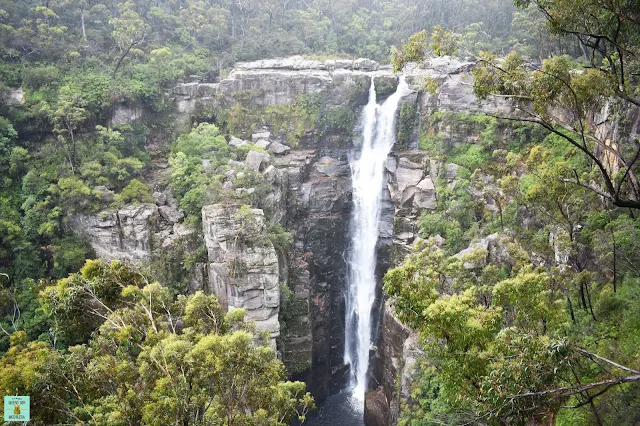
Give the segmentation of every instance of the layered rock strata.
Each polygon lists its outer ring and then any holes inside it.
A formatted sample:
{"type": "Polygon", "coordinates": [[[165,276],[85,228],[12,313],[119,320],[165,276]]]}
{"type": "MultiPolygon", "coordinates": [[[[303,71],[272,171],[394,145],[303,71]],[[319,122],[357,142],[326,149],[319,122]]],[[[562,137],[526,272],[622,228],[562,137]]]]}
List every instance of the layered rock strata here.
{"type": "MultiPolygon", "coordinates": [[[[214,205],[203,208],[203,232],[208,260],[195,266],[190,291],[201,289],[216,294],[227,307],[244,307],[262,330],[278,341],[278,349],[290,372],[307,381],[315,395],[321,400],[343,376],[345,253],[351,204],[349,158],[359,141],[359,118],[372,78],[380,99],[394,92],[398,79],[389,68],[365,59],[317,61],[297,57],[239,64],[219,83],[187,82],[174,88],[176,133],[186,130],[194,120],[203,118],[229,125],[235,134],[228,142],[235,147],[252,142],[260,149],[251,151],[244,162],[229,162],[233,174],[246,169],[261,173],[270,188],[259,207],[239,220],[237,206],[214,205]],[[265,236],[266,221],[284,226],[295,237],[290,253],[278,253],[265,236]],[[251,219],[256,225],[250,240],[236,240],[241,220],[251,219]],[[295,307],[294,312],[282,311],[283,286],[288,287],[286,309],[295,307]]],[[[440,179],[455,181],[456,166],[431,159],[417,149],[419,135],[430,132],[442,135],[447,143],[475,143],[473,132],[454,128],[446,122],[431,123],[433,111],[503,113],[514,111],[507,102],[478,102],[471,91],[469,71],[472,64],[451,60],[435,60],[425,66],[407,71],[407,80],[414,91],[401,101],[412,121],[401,123],[407,129],[386,164],[387,179],[380,222],[379,278],[391,264],[391,249],[408,252],[417,236],[417,218],[422,211],[435,209],[437,201],[435,183],[440,179]],[[441,83],[436,95],[422,92],[426,76],[441,83]]],[[[201,232],[185,226],[175,199],[161,189],[154,197],[155,203],[109,210],[96,215],[73,217],[72,228],[87,235],[99,257],[147,262],[157,248],[169,249],[191,233],[201,232]]],[[[388,389],[396,389],[394,359],[404,359],[404,332],[392,332],[393,317],[380,300],[379,350],[375,356],[380,362],[373,372],[374,380],[382,385],[385,398],[393,407],[398,397],[388,389]]],[[[150,119],[136,106],[120,105],[114,111],[113,122],[123,123],[150,119]]],[[[227,181],[228,189],[243,192],[252,188],[235,188],[227,181]]]]}

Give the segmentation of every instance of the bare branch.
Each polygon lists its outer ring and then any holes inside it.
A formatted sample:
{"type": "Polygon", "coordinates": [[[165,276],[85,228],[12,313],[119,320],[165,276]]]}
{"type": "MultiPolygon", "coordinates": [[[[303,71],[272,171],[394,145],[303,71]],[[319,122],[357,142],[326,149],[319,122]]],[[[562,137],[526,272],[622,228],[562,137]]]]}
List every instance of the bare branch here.
{"type": "Polygon", "coordinates": [[[618,368],[635,374],[639,374],[640,376],[640,371],[624,366],[613,361],[608,359],[586,350],[578,347],[577,351],[589,357],[590,358],[594,358],[612,365],[618,368]]]}
{"type": "Polygon", "coordinates": [[[625,383],[640,381],[640,374],[637,375],[625,376],[582,385],[565,386],[538,392],[531,392],[509,396],[508,399],[512,400],[530,397],[536,397],[560,394],[557,396],[567,396],[597,388],[601,386],[622,384],[625,383]]]}

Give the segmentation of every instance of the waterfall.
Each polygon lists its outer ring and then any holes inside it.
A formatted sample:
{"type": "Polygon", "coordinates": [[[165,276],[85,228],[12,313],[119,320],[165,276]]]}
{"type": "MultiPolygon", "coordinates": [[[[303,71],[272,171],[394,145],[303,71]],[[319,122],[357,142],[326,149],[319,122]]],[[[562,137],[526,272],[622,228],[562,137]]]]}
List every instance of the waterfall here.
{"type": "Polygon", "coordinates": [[[353,191],[353,210],[350,227],[350,235],[351,241],[348,262],[349,271],[347,279],[345,331],[345,364],[350,364],[352,395],[362,402],[367,388],[366,380],[372,335],[372,311],[376,290],[376,253],[378,237],[378,227],[384,178],[384,164],[395,142],[395,117],[400,99],[409,90],[404,77],[400,77],[398,88],[381,106],[377,104],[375,86],[373,79],[369,90],[369,100],[363,112],[363,139],[359,156],[354,156],[350,162],[353,191]]]}

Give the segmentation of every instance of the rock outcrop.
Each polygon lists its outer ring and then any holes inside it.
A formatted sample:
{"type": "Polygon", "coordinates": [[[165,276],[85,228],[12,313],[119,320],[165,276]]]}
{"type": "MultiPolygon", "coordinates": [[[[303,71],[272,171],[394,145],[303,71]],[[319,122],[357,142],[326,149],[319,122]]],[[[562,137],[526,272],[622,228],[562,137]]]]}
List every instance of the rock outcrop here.
{"type": "Polygon", "coordinates": [[[394,316],[393,309],[387,301],[383,307],[381,326],[381,335],[375,357],[372,361],[374,368],[374,376],[378,378],[378,382],[385,395],[385,399],[388,403],[386,407],[386,417],[390,422],[386,424],[395,424],[398,418],[399,412],[399,396],[396,391],[399,387],[398,382],[404,363],[403,350],[404,344],[411,332],[409,328],[405,326],[394,316]]]}
{"type": "Polygon", "coordinates": [[[268,333],[275,350],[275,338],[279,337],[280,329],[278,318],[280,299],[278,256],[273,245],[267,236],[263,211],[259,209],[238,208],[238,206],[217,204],[204,207],[202,211],[203,231],[208,254],[208,263],[209,273],[208,292],[216,295],[225,309],[244,308],[247,312],[247,320],[255,321],[258,331],[268,333]]]}
{"type": "Polygon", "coordinates": [[[116,259],[121,259],[133,261],[147,261],[151,258],[152,236],[152,222],[158,215],[158,207],[154,204],[141,204],[136,206],[130,205],[117,210],[109,210],[93,215],[76,215],[70,218],[69,224],[72,230],[88,237],[93,249],[98,257],[109,260],[116,259]]]}
{"type": "Polygon", "coordinates": [[[364,406],[364,421],[366,426],[385,426],[389,425],[389,420],[388,402],[385,394],[382,388],[378,388],[376,391],[366,392],[364,406]]]}
{"type": "Polygon", "coordinates": [[[388,188],[393,202],[401,216],[415,216],[424,210],[435,210],[437,203],[435,187],[433,180],[429,173],[429,159],[423,151],[408,151],[399,153],[387,160],[386,167],[388,178],[388,188]]]}

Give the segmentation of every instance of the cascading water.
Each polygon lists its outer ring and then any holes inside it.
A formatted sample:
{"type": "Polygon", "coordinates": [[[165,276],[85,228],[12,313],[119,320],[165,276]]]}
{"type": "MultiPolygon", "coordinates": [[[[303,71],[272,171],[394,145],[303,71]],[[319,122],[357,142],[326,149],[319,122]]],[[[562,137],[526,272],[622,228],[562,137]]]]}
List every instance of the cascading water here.
{"type": "Polygon", "coordinates": [[[384,181],[384,163],[395,142],[395,117],[400,99],[409,90],[404,77],[400,77],[398,88],[381,106],[377,104],[374,80],[370,86],[368,103],[363,112],[363,140],[359,156],[350,161],[353,191],[353,211],[350,230],[351,242],[348,260],[349,270],[346,297],[345,342],[345,363],[350,365],[351,371],[350,383],[353,396],[363,402],[367,386],[366,382],[372,333],[372,308],[375,300],[376,286],[375,272],[377,259],[376,252],[378,237],[378,223],[380,215],[382,192],[384,181]]]}

